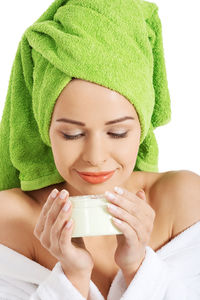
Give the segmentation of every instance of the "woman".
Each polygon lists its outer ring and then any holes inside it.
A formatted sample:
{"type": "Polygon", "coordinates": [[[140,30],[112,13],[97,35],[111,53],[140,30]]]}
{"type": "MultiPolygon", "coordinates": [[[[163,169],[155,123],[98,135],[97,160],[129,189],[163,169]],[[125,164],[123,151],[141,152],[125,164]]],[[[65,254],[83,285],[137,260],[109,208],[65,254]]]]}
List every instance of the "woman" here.
{"type": "MultiPolygon", "coordinates": [[[[40,21],[42,23],[46,19],[43,35],[33,35],[42,28],[36,25],[26,35],[17,54],[11,80],[12,92],[8,96],[1,125],[2,152],[6,154],[8,139],[5,115],[10,112],[10,130],[9,135],[10,145],[14,145],[12,141],[21,141],[15,149],[9,148],[11,159],[2,162],[1,177],[1,228],[0,235],[1,249],[0,297],[8,299],[89,299],[123,299],[156,299],[198,299],[199,287],[199,235],[200,228],[199,211],[200,180],[198,175],[188,171],[168,172],[160,173],[151,171],[149,165],[156,166],[156,145],[153,139],[152,126],[148,127],[148,113],[152,116],[151,103],[152,93],[145,104],[145,96],[150,87],[143,84],[143,92],[136,85],[138,80],[133,87],[134,97],[126,97],[116,90],[125,91],[125,83],[130,88],[130,82],[120,83],[121,75],[116,79],[111,76],[113,83],[106,77],[105,81],[100,81],[101,70],[96,70],[97,77],[78,75],[87,79],[73,78],[63,80],[59,93],[55,81],[60,82],[60,73],[43,59],[51,61],[52,56],[48,56],[53,44],[43,40],[48,32],[58,42],[54,50],[62,56],[59,46],[59,40],[54,37],[55,29],[62,30],[59,22],[50,29],[48,18],[54,11],[54,20],[61,21],[68,7],[63,1],[55,1],[40,21]],[[105,193],[107,200],[119,210],[108,209],[111,215],[122,222],[112,221],[122,231],[122,235],[86,237],[71,239],[74,224],[70,221],[73,207],[69,205],[68,196],[105,193]],[[26,68],[30,62],[26,45],[27,39],[32,48],[33,70],[34,83],[31,90],[29,73],[26,68]],[[106,180],[102,178],[98,183],[92,178],[79,173],[90,172],[94,173],[113,171],[112,177],[106,180]],[[34,171],[35,177],[28,180],[24,170],[30,173],[34,171]],[[12,132],[12,121],[18,126],[12,132]],[[52,168],[51,152],[56,169],[52,168]],[[20,113],[21,120],[12,119],[20,113]],[[111,192],[115,199],[109,197],[106,191],[111,192]],[[60,94],[55,101],[55,93],[60,94]],[[45,73],[44,79],[38,76],[45,73]],[[141,98],[144,102],[136,101],[141,98]],[[12,109],[9,111],[9,102],[12,109]],[[22,188],[18,186],[19,180],[22,188]]],[[[151,122],[158,126],[169,119],[167,113],[167,98],[166,94],[158,99],[151,122]]],[[[141,80],[146,68],[143,63],[137,71],[141,80]]],[[[94,57],[86,53],[87,67],[94,57]]],[[[79,61],[78,70],[84,70],[85,62],[79,61]]],[[[76,63],[78,57],[73,51],[72,63],[76,63]]],[[[130,70],[124,63],[123,75],[130,70]]],[[[98,1],[95,8],[103,10],[98,1]]],[[[154,28],[153,18],[149,23],[154,28]]],[[[89,1],[85,3],[84,14],[89,1]]],[[[118,57],[112,63],[118,62],[118,57]]]]}

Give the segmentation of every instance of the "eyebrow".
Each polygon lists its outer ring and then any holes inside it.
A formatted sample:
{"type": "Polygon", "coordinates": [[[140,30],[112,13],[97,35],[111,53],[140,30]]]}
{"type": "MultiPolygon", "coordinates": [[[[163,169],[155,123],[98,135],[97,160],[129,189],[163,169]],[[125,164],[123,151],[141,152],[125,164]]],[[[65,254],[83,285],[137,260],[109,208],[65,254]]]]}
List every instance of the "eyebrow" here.
{"type": "MultiPolygon", "coordinates": [[[[58,122],[62,122],[74,124],[82,126],[85,126],[86,124],[82,122],[69,119],[64,118],[61,118],[56,120],[58,122]]],[[[135,120],[135,118],[130,116],[126,116],[121,118],[120,118],[106,122],[105,125],[108,125],[120,122],[131,119],[134,120],[135,120]]]]}

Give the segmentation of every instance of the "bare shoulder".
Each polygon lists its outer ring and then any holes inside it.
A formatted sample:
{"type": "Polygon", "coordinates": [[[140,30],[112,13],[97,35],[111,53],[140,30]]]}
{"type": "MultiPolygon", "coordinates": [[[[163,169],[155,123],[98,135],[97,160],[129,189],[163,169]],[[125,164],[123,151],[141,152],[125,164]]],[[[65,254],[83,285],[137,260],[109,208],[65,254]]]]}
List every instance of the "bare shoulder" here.
{"type": "Polygon", "coordinates": [[[161,202],[160,209],[161,210],[171,216],[173,221],[172,232],[172,238],[179,234],[183,231],[197,222],[200,221],[200,176],[192,171],[186,170],[180,170],[176,171],[171,171],[163,173],[152,189],[152,193],[154,194],[155,204],[156,205],[161,202]]]}
{"type": "Polygon", "coordinates": [[[33,253],[34,246],[32,245],[33,241],[33,228],[35,220],[34,216],[35,216],[36,207],[37,207],[33,200],[24,193],[19,188],[9,189],[11,190],[0,191],[0,243],[10,248],[31,259],[33,259],[34,254],[33,253]]]}

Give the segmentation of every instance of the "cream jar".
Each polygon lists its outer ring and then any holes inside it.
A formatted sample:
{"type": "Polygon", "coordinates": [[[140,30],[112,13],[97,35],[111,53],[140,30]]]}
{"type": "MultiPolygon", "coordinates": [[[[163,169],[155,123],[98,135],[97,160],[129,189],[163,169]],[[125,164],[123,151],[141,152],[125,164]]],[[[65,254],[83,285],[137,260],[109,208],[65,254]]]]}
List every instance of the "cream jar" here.
{"type": "Polygon", "coordinates": [[[108,202],[104,194],[100,194],[98,195],[72,196],[68,198],[72,204],[72,214],[71,216],[74,222],[74,226],[72,234],[72,237],[97,236],[100,235],[108,235],[123,234],[113,223],[111,219],[111,215],[107,209],[106,203],[108,202]]]}

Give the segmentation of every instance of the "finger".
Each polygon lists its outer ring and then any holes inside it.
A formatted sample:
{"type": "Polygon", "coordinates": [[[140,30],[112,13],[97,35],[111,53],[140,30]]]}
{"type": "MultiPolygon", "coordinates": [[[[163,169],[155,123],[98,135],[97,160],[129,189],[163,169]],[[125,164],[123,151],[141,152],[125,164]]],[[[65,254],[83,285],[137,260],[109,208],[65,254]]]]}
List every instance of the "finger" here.
{"type": "Polygon", "coordinates": [[[42,212],[45,217],[48,213],[49,209],[53,204],[55,200],[56,200],[59,195],[59,191],[56,189],[54,189],[49,195],[47,199],[47,200],[43,206],[42,211],[42,212]]]}
{"type": "Polygon", "coordinates": [[[34,229],[34,234],[38,239],[40,236],[40,235],[44,229],[44,226],[48,211],[57,196],[59,191],[56,189],[54,189],[49,195],[46,202],[45,203],[42,209],[38,220],[36,225],[34,229]]]}
{"type": "Polygon", "coordinates": [[[107,199],[112,203],[115,205],[120,207],[125,210],[130,214],[134,215],[139,218],[141,222],[142,222],[145,216],[146,210],[147,208],[142,207],[140,203],[139,204],[134,201],[130,201],[126,198],[124,196],[120,196],[116,194],[112,194],[114,198],[111,199],[109,194],[106,192],[105,194],[107,199]]]}
{"type": "Polygon", "coordinates": [[[56,220],[60,211],[64,205],[69,194],[68,192],[66,193],[65,191],[65,193],[61,191],[57,197],[54,201],[52,205],[49,209],[49,210],[45,219],[44,229],[41,235],[40,240],[41,241],[43,246],[47,247],[51,247],[50,234],[52,226],[56,220]]]}
{"type": "Polygon", "coordinates": [[[70,250],[71,242],[72,234],[74,226],[74,222],[72,218],[70,218],[70,219],[67,223],[62,229],[62,231],[59,240],[59,246],[63,255],[65,253],[70,250]]]}
{"type": "Polygon", "coordinates": [[[61,250],[60,248],[59,241],[62,231],[62,230],[64,227],[68,222],[71,216],[72,210],[72,208],[71,201],[67,200],[61,209],[56,220],[52,226],[50,233],[50,242],[53,248],[61,250]]]}
{"type": "Polygon", "coordinates": [[[135,194],[131,192],[124,188],[120,187],[115,187],[114,190],[115,193],[122,196],[122,195],[126,198],[131,201],[135,201],[137,203],[142,205],[142,202],[145,201],[146,201],[146,195],[144,191],[143,189],[142,191],[142,189],[135,194]],[[141,190],[141,194],[139,193],[141,190]],[[144,201],[141,201],[142,200],[144,201]]]}
{"type": "MultiPolygon", "coordinates": [[[[117,186],[113,188],[115,189],[114,190],[117,194],[122,196],[122,195],[128,199],[130,200],[134,199],[133,198],[134,195],[136,200],[141,200],[137,198],[141,197],[138,194],[138,196],[134,194],[133,193],[128,191],[127,189],[117,186]]],[[[142,200],[145,200],[146,199],[146,195],[144,190],[142,189],[139,190],[142,191],[142,200]]],[[[137,194],[139,191],[136,193],[137,194]]]]}
{"type": "MultiPolygon", "coordinates": [[[[139,221],[137,217],[131,215],[124,210],[119,207],[115,206],[116,205],[111,204],[111,206],[108,205],[108,211],[115,217],[119,220],[129,225],[129,230],[131,227],[131,230],[135,232],[137,236],[137,238],[141,243],[143,240],[143,238],[145,235],[144,225],[139,221]]],[[[127,233],[130,234],[130,230],[127,231],[127,233]]],[[[132,237],[132,234],[131,235],[132,237]]]]}
{"type": "Polygon", "coordinates": [[[123,220],[115,217],[112,217],[112,220],[115,226],[122,232],[125,237],[127,245],[132,245],[138,243],[138,237],[137,233],[134,229],[130,227],[130,225],[123,220]]]}
{"type": "MultiPolygon", "coordinates": [[[[152,207],[145,201],[141,201],[136,195],[125,190],[122,196],[116,193],[111,193],[114,198],[115,196],[115,199],[111,199],[107,193],[107,191],[105,194],[109,201],[113,202],[114,204],[119,206],[123,208],[130,213],[137,216],[141,216],[140,220],[142,221],[144,217],[150,217],[154,216],[155,218],[155,213],[152,207]]],[[[142,196],[144,199],[144,192],[142,196]]]]}
{"type": "MultiPolygon", "coordinates": [[[[112,205],[113,203],[116,207],[117,208],[122,209],[122,214],[123,212],[125,213],[126,212],[125,216],[126,215],[128,214],[129,218],[136,217],[141,225],[147,232],[151,232],[155,217],[155,213],[153,209],[151,207],[147,206],[144,208],[139,207],[133,202],[132,204],[130,201],[126,201],[126,199],[120,196],[118,196],[117,195],[116,200],[112,200],[112,205]]],[[[129,224],[133,225],[132,223],[129,224]]]]}
{"type": "Polygon", "coordinates": [[[57,217],[60,212],[61,209],[64,205],[69,196],[69,192],[66,190],[62,190],[57,196],[55,200],[53,201],[52,205],[49,209],[48,213],[48,217],[50,216],[52,223],[52,224],[56,221],[57,217]]]}

